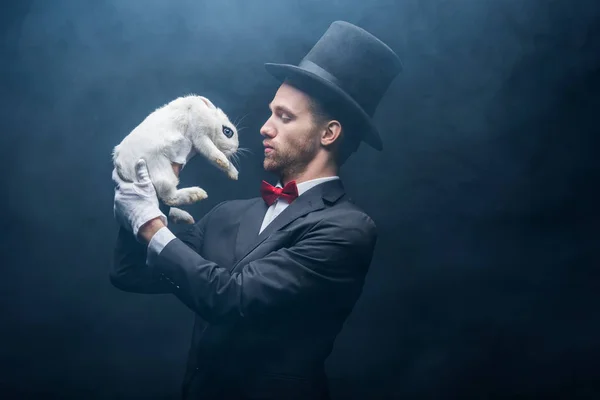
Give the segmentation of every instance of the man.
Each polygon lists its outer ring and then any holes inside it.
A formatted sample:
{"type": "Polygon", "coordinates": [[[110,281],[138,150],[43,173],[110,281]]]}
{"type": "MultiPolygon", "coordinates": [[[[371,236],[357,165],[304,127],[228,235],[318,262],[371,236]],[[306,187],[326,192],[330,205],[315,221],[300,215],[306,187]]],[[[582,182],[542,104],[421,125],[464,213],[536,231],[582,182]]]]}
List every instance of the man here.
{"type": "Polygon", "coordinates": [[[376,226],[369,216],[350,200],[338,175],[339,168],[363,141],[380,150],[381,140],[371,118],[380,99],[401,68],[400,60],[389,47],[367,32],[351,24],[335,21],[299,65],[266,64],[267,70],[282,82],[269,107],[273,113],[260,130],[265,148],[264,168],[279,176],[279,187],[273,187],[263,181],[261,197],[221,202],[185,232],[174,235],[168,228],[143,161],[138,163],[138,183],[123,183],[116,176],[115,215],[122,225],[118,235],[111,281],[122,290],[141,293],[172,293],[197,314],[183,389],[184,398],[324,399],[329,397],[324,365],[335,339],[361,292],[377,239],[376,226]]]}

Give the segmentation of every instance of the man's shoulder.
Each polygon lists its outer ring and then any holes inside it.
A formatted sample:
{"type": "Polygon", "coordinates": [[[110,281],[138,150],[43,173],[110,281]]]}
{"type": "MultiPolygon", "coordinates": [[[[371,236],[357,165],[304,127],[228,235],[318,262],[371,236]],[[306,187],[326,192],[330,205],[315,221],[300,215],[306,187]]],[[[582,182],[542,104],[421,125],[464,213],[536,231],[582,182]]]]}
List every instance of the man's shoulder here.
{"type": "Polygon", "coordinates": [[[332,224],[344,229],[360,228],[368,230],[376,231],[376,224],[369,214],[361,207],[353,202],[350,198],[344,200],[339,202],[334,205],[323,210],[318,216],[319,220],[323,220],[323,224],[332,224]]]}

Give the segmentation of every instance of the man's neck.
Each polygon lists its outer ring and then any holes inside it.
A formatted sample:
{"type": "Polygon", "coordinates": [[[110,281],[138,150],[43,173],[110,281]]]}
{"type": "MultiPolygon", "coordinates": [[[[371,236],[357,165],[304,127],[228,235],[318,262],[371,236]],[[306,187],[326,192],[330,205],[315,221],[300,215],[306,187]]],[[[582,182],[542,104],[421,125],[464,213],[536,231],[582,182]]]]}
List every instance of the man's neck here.
{"type": "Polygon", "coordinates": [[[305,173],[298,174],[287,176],[279,176],[279,180],[283,186],[284,185],[293,180],[298,184],[320,178],[331,177],[339,175],[337,170],[325,170],[315,174],[305,173]]]}
{"type": "Polygon", "coordinates": [[[320,178],[336,176],[339,174],[339,168],[334,161],[321,155],[316,157],[307,165],[303,168],[293,168],[289,169],[278,176],[280,183],[284,185],[293,180],[298,184],[304,182],[320,178]]]}

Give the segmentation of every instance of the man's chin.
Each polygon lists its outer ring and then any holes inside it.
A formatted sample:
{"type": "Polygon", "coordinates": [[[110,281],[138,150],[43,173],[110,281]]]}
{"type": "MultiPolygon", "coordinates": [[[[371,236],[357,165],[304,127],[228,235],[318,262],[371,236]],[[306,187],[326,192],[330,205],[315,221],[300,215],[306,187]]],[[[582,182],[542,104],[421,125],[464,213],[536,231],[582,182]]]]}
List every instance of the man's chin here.
{"type": "Polygon", "coordinates": [[[266,158],[265,158],[263,162],[263,167],[265,171],[270,172],[276,172],[277,169],[277,165],[273,161],[266,158]]]}

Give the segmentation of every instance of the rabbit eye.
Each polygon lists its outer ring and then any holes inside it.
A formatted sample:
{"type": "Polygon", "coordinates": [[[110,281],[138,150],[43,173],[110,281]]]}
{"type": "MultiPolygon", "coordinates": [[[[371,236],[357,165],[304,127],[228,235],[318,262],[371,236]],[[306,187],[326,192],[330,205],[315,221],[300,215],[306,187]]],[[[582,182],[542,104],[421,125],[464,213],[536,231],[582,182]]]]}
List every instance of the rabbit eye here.
{"type": "Polygon", "coordinates": [[[233,130],[225,126],[224,125],[222,130],[223,134],[228,138],[231,138],[233,135],[233,130]]]}

